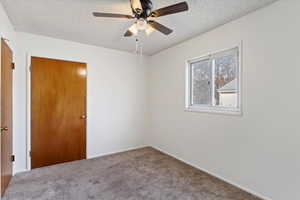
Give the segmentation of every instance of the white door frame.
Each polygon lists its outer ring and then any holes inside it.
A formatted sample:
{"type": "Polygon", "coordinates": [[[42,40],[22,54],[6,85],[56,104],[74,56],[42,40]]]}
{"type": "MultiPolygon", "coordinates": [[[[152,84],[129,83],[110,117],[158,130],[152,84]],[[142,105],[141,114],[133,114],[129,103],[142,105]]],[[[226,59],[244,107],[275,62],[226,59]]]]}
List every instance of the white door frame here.
{"type": "Polygon", "coordinates": [[[32,57],[28,52],[26,55],[26,159],[26,166],[27,170],[31,170],[31,147],[31,68],[31,57],[32,57]]]}

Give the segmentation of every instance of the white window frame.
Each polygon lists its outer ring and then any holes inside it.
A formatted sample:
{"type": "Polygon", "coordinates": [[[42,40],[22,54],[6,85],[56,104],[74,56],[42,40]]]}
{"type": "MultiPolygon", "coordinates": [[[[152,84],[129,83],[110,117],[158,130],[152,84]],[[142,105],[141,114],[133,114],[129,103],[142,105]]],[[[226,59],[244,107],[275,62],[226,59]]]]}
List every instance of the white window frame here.
{"type": "MultiPolygon", "coordinates": [[[[198,112],[222,114],[237,115],[242,115],[242,42],[238,45],[236,45],[231,48],[229,48],[221,50],[201,56],[197,58],[187,60],[186,65],[186,71],[185,104],[185,111],[192,112],[198,112]],[[238,87],[238,91],[237,108],[224,107],[220,106],[198,105],[193,105],[192,102],[192,69],[191,64],[197,62],[212,58],[213,56],[218,54],[224,52],[232,50],[237,48],[238,50],[238,87]]],[[[212,94],[213,101],[215,101],[214,96],[214,94],[212,94]]],[[[212,64],[212,68],[214,68],[214,61],[212,64]]],[[[213,83],[214,85],[214,80],[213,83]]]]}

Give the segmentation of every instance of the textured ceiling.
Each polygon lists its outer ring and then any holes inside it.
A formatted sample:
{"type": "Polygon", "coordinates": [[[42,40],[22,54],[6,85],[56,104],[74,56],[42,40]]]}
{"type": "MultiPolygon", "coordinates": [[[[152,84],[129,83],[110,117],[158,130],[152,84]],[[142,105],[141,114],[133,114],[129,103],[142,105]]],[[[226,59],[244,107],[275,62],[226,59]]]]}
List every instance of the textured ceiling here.
{"type": "MultiPolygon", "coordinates": [[[[17,31],[20,31],[32,33],[94,45],[133,52],[135,48],[134,38],[126,38],[122,37],[124,33],[134,20],[123,19],[95,18],[91,15],[93,11],[131,14],[129,0],[1,0],[11,20],[17,31]]],[[[151,55],[192,37],[198,35],[218,26],[240,17],[250,12],[276,1],[277,0],[187,0],[190,8],[188,12],[158,18],[157,21],[175,30],[171,35],[167,36],[163,35],[159,32],[155,32],[149,36],[142,36],[143,50],[145,54],[151,55]]],[[[183,1],[181,0],[153,0],[154,8],[164,7],[176,3],[183,1]]]]}

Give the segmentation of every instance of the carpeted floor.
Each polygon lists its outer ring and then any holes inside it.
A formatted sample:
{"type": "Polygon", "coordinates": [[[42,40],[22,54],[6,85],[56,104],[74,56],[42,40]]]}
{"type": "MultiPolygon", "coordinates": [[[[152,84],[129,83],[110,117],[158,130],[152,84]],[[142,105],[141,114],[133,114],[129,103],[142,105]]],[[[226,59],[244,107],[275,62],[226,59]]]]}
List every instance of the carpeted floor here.
{"type": "Polygon", "coordinates": [[[151,148],[140,149],[111,155],[93,159],[61,164],[53,166],[36,169],[29,172],[21,173],[14,176],[10,185],[4,196],[4,200],[260,200],[260,199],[238,189],[171,157],[151,148]]]}

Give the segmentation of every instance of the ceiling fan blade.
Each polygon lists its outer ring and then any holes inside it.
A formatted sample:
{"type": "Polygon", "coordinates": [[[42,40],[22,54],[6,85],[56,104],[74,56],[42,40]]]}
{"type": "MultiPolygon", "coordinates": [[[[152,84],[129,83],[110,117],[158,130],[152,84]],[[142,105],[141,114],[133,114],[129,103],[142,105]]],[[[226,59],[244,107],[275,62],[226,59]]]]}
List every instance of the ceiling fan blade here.
{"type": "Polygon", "coordinates": [[[153,28],[161,32],[166,35],[168,35],[172,33],[174,31],[165,26],[157,22],[153,21],[148,21],[148,24],[153,28]]]}
{"type": "Polygon", "coordinates": [[[124,37],[130,37],[134,35],[130,30],[127,30],[125,34],[124,33],[124,37]]]}
{"type": "Polygon", "coordinates": [[[134,23],[126,32],[124,35],[124,37],[129,37],[137,34],[138,32],[137,28],[136,27],[136,23],[134,23]]]}
{"type": "Polygon", "coordinates": [[[120,14],[107,13],[93,12],[93,15],[96,17],[101,17],[116,18],[122,18],[133,19],[134,17],[130,15],[120,14]]]}
{"type": "Polygon", "coordinates": [[[140,0],[130,0],[131,7],[133,12],[137,14],[138,14],[142,13],[143,11],[142,5],[140,0]],[[138,13],[139,11],[140,13],[138,13]]]}
{"type": "Polygon", "coordinates": [[[154,17],[159,17],[163,16],[177,13],[181,12],[186,11],[189,9],[188,6],[187,2],[182,2],[177,4],[176,4],[166,7],[156,10],[152,11],[151,16],[154,17]]]}

